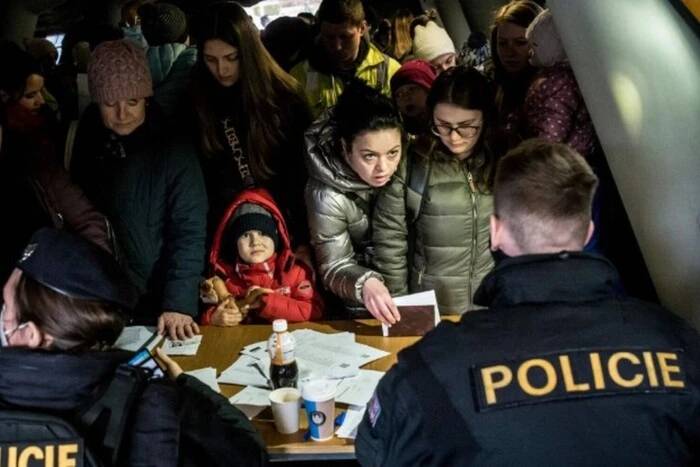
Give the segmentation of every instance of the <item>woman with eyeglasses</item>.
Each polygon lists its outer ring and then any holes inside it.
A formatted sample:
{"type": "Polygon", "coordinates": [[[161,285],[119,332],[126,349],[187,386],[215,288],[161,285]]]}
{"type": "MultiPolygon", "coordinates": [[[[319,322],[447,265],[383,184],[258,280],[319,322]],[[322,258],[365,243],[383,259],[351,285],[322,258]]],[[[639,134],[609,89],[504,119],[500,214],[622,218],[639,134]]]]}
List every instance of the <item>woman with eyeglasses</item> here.
{"type": "Polygon", "coordinates": [[[489,218],[493,211],[493,201],[490,192],[491,184],[492,158],[484,142],[492,99],[486,79],[476,69],[459,66],[439,74],[427,97],[427,112],[432,123],[431,134],[410,144],[406,162],[401,165],[392,181],[379,195],[374,212],[373,238],[375,250],[375,265],[392,295],[401,295],[434,289],[441,314],[460,314],[474,309],[473,296],[483,277],[492,269],[493,261],[489,248],[489,218]]]}

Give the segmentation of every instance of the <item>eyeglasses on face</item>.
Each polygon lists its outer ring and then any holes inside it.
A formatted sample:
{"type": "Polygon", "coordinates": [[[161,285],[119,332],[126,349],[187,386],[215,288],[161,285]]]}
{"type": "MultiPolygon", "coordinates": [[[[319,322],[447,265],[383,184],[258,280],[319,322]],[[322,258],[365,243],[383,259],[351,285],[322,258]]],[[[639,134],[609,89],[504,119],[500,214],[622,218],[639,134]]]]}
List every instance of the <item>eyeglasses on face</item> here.
{"type": "Polygon", "coordinates": [[[463,138],[473,138],[477,136],[482,125],[460,125],[456,126],[444,125],[440,125],[436,124],[431,127],[432,133],[438,136],[445,137],[451,137],[452,132],[456,131],[459,136],[463,138]]]}

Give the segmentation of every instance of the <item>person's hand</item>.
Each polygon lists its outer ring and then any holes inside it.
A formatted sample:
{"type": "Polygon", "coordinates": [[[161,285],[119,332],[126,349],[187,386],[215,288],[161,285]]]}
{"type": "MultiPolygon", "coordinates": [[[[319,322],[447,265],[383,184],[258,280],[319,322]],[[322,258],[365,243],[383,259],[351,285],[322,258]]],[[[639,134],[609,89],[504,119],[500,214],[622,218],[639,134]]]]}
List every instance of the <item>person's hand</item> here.
{"type": "Polygon", "coordinates": [[[260,308],[263,304],[262,299],[263,296],[270,293],[274,293],[274,291],[270,289],[260,287],[254,285],[249,288],[246,293],[245,297],[245,301],[248,303],[247,308],[252,309],[256,309],[260,308]]]}
{"type": "Polygon", "coordinates": [[[178,364],[162,351],[160,347],[156,347],[154,351],[154,356],[159,359],[166,368],[166,372],[171,379],[174,380],[183,372],[182,368],[178,364]]]}
{"type": "Polygon", "coordinates": [[[378,278],[370,278],[365,281],[362,291],[364,305],[367,309],[376,319],[389,326],[400,320],[400,314],[386,286],[378,278]]]}
{"type": "Polygon", "coordinates": [[[182,340],[191,338],[200,332],[197,324],[190,315],[177,312],[166,311],[161,314],[158,320],[157,329],[158,334],[163,334],[167,331],[168,337],[172,340],[182,340]]]}
{"type": "Polygon", "coordinates": [[[217,326],[225,326],[225,327],[238,325],[241,322],[245,315],[244,311],[238,307],[233,297],[230,297],[223,301],[215,310],[211,317],[211,323],[217,326]]]}

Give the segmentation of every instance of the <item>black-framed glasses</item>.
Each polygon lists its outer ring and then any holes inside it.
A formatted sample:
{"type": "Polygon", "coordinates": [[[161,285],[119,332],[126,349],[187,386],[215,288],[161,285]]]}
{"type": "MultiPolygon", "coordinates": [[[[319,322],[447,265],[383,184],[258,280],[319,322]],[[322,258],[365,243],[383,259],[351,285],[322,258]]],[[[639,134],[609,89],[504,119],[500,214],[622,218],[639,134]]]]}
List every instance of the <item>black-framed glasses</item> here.
{"type": "Polygon", "coordinates": [[[451,137],[452,132],[456,131],[460,137],[469,139],[477,136],[482,125],[460,125],[456,126],[444,125],[435,125],[431,126],[432,133],[438,136],[445,137],[451,137]]]}

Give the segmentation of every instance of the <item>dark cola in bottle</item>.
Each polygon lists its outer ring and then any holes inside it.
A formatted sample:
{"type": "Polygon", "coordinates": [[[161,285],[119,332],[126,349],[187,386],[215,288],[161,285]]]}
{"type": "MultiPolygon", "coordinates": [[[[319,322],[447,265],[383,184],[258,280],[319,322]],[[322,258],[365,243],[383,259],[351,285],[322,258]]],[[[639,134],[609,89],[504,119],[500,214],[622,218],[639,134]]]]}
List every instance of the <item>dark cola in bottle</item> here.
{"type": "Polygon", "coordinates": [[[287,320],[282,319],[273,320],[273,332],[268,341],[268,349],[271,361],[270,368],[270,378],[273,388],[290,387],[296,388],[299,373],[297,364],[295,358],[295,338],[288,330],[287,320]]]}

